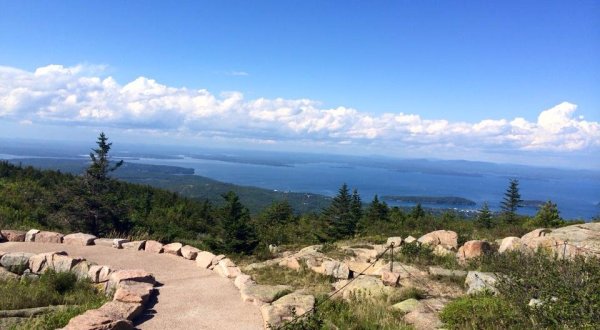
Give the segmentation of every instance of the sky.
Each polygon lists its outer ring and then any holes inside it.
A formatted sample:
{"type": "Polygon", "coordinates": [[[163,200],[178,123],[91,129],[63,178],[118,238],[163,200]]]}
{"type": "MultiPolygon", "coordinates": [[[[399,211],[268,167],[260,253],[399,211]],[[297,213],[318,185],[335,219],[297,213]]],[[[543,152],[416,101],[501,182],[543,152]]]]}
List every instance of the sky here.
{"type": "Polygon", "coordinates": [[[596,1],[274,1],[14,1],[0,0],[0,137],[94,140],[99,131],[105,131],[115,141],[348,153],[420,158],[429,157],[595,168],[600,167],[600,3],[596,1]]]}

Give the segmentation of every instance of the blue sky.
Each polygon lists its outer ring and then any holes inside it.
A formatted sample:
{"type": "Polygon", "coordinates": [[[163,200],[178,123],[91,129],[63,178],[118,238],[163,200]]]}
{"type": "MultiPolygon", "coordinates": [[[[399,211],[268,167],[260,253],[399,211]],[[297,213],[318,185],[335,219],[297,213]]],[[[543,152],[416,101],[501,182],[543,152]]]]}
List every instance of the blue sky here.
{"type": "Polygon", "coordinates": [[[4,89],[0,79],[0,126],[6,135],[57,135],[65,125],[85,134],[90,128],[111,130],[130,139],[152,133],[178,142],[241,144],[311,149],[316,145],[328,149],[382,153],[396,149],[459,158],[475,155],[482,160],[499,158],[489,155],[524,153],[526,163],[528,151],[566,160],[576,154],[581,161],[599,162],[593,156],[600,147],[600,59],[600,4],[596,1],[380,1],[375,4],[362,1],[206,1],[176,2],[128,1],[1,1],[0,6],[0,66],[4,66],[4,89]],[[102,89],[109,101],[102,104],[78,94],[90,89],[102,89]],[[117,84],[81,85],[81,78],[111,79],[117,84]],[[205,90],[201,104],[191,102],[199,90],[205,90]],[[141,91],[155,88],[154,102],[141,91]],[[548,111],[545,124],[538,121],[541,112],[548,111]],[[234,121],[241,113],[249,114],[242,123],[234,121]],[[38,92],[24,96],[17,91],[31,89],[38,92]],[[68,92],[47,96],[51,88],[68,92]],[[50,70],[35,72],[50,65],[61,66],[50,70]],[[102,107],[98,112],[76,109],[102,107]],[[62,102],[75,95],[75,102],[62,102]]]}

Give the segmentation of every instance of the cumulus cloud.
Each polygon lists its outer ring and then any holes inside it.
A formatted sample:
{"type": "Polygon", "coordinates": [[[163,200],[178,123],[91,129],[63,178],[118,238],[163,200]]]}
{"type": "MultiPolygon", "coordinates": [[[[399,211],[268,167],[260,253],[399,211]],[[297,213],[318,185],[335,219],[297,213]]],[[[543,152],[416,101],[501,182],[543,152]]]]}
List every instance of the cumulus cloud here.
{"type": "Polygon", "coordinates": [[[592,149],[600,146],[600,124],[575,115],[576,105],[565,102],[541,112],[536,121],[530,122],[523,118],[503,119],[487,119],[474,123],[449,121],[442,119],[425,119],[418,115],[401,112],[375,115],[358,111],[350,107],[323,108],[318,101],[307,99],[270,99],[262,98],[246,100],[240,92],[227,92],[216,95],[204,89],[177,88],[164,85],[150,78],[140,77],[123,85],[111,77],[103,77],[99,72],[102,67],[49,65],[30,72],[10,67],[0,67],[0,117],[23,123],[46,123],[120,127],[128,130],[153,131],[180,135],[220,137],[226,139],[244,139],[266,143],[285,140],[323,142],[337,144],[375,144],[401,146],[425,145],[446,148],[457,146],[482,150],[499,146],[511,150],[542,150],[565,151],[592,149]]]}

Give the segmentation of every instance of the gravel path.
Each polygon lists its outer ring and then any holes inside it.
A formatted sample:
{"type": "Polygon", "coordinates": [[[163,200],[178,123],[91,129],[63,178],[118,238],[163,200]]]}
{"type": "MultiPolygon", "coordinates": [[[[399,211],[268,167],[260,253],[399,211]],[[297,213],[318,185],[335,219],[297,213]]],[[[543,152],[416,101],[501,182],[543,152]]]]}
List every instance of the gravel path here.
{"type": "Polygon", "coordinates": [[[61,244],[0,242],[0,250],[7,252],[29,252],[36,253],[56,251],[65,251],[71,256],[83,257],[90,261],[103,265],[109,265],[117,269],[143,269],[153,274],[158,282],[163,284],[158,289],[157,302],[146,313],[137,327],[141,329],[173,330],[178,329],[262,329],[262,318],[257,307],[241,301],[240,294],[231,281],[221,277],[211,271],[197,268],[194,261],[187,260],[183,258],[164,254],[153,254],[142,251],[123,250],[100,246],[77,246],[61,244]]]}

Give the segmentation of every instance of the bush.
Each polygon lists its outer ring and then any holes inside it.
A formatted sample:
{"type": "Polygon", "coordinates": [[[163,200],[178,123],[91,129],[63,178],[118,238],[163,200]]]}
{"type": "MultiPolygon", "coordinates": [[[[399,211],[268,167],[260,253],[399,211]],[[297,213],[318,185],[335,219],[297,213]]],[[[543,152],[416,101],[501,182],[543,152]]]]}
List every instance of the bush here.
{"type": "MultiPolygon", "coordinates": [[[[515,252],[487,255],[472,262],[471,266],[483,271],[499,273],[496,287],[499,292],[498,299],[508,304],[521,315],[526,328],[550,329],[557,328],[600,328],[600,313],[597,312],[600,307],[600,259],[593,257],[584,258],[580,257],[564,260],[550,254],[542,252],[531,254],[526,254],[515,252]],[[540,302],[536,307],[527,306],[531,299],[536,299],[540,302]]],[[[462,314],[464,324],[478,324],[480,317],[478,313],[462,314]]],[[[459,316],[452,317],[451,313],[447,311],[446,315],[448,319],[455,322],[459,316]]],[[[499,325],[502,320],[500,315],[496,321],[499,325]]]]}
{"type": "Polygon", "coordinates": [[[468,296],[462,297],[449,303],[440,314],[441,319],[449,329],[524,329],[528,327],[519,310],[513,307],[510,303],[503,299],[489,294],[479,294],[481,295],[468,296]]]}
{"type": "MultiPolygon", "coordinates": [[[[455,269],[460,267],[454,255],[443,256],[434,254],[433,249],[427,245],[414,242],[412,243],[403,244],[399,249],[394,249],[394,260],[397,261],[424,266],[435,265],[439,265],[448,268],[455,269]]],[[[386,258],[390,259],[390,251],[388,250],[386,258]]]]}
{"type": "Polygon", "coordinates": [[[78,281],[75,275],[71,273],[59,273],[52,271],[48,271],[40,276],[39,280],[33,280],[24,279],[20,281],[11,280],[5,281],[0,281],[0,310],[22,309],[27,308],[40,307],[52,305],[81,305],[93,302],[103,302],[106,298],[103,294],[98,293],[90,282],[82,280],[78,281]]]}
{"type": "Polygon", "coordinates": [[[387,299],[380,299],[376,300],[363,298],[356,296],[347,301],[340,299],[336,299],[323,302],[324,297],[319,297],[316,304],[323,303],[311,314],[293,323],[285,324],[277,329],[296,330],[304,330],[323,329],[332,330],[336,329],[359,330],[395,330],[412,329],[400,320],[401,316],[399,312],[388,310],[389,304],[387,299]]]}

